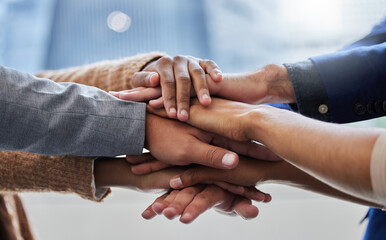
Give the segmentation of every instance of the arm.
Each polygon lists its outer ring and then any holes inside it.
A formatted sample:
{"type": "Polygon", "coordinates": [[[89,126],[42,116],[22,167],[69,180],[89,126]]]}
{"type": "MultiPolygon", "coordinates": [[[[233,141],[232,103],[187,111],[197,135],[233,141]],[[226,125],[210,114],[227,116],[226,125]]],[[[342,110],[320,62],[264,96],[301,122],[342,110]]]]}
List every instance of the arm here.
{"type": "Polygon", "coordinates": [[[343,192],[371,201],[375,199],[370,177],[370,163],[371,153],[376,139],[383,130],[377,129],[362,129],[343,126],[313,120],[292,112],[262,105],[255,106],[218,99],[214,99],[209,107],[203,108],[197,104],[191,107],[191,117],[188,122],[205,130],[210,131],[238,140],[254,139],[262,143],[282,158],[322,181],[343,192]]]}
{"type": "MultiPolygon", "coordinates": [[[[27,74],[21,73],[11,69],[1,67],[0,72],[1,85],[0,104],[0,111],[3,116],[0,120],[1,132],[0,149],[4,150],[21,151],[51,155],[63,155],[67,154],[85,156],[113,156],[123,154],[141,154],[143,145],[145,121],[145,108],[143,104],[123,102],[118,100],[105,92],[96,88],[74,83],[56,83],[46,79],[39,79],[27,74]],[[116,129],[126,129],[125,134],[116,129]]],[[[157,55],[149,54],[125,59],[98,63],[69,69],[45,72],[38,75],[52,78],[58,81],[71,81],[80,83],[93,84],[108,89],[122,87],[130,87],[132,74],[137,71],[146,63],[157,55]]]]}
{"type": "Polygon", "coordinates": [[[198,167],[189,169],[182,173],[172,178],[170,182],[173,188],[178,189],[200,183],[212,183],[218,181],[222,181],[233,184],[244,186],[252,186],[272,183],[277,184],[281,184],[299,188],[332,197],[360,204],[371,206],[380,207],[377,203],[364,200],[358,197],[353,196],[338,190],[312,176],[289,163],[284,161],[278,162],[272,162],[242,157],[238,166],[234,169],[227,171],[223,171],[205,167],[198,167]],[[178,185],[174,183],[180,183],[178,185]]]}

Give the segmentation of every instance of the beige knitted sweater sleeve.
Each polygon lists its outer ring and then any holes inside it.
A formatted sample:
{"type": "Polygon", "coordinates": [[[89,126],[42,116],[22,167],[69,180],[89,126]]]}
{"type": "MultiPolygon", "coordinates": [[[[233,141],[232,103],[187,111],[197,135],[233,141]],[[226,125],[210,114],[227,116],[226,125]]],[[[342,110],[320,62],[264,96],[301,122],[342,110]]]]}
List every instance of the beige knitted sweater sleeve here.
{"type": "MultiPolygon", "coordinates": [[[[66,156],[47,156],[18,152],[0,151],[0,192],[16,192],[29,191],[42,192],[53,191],[69,193],[75,193],[86,199],[100,201],[111,191],[107,190],[102,198],[96,197],[93,175],[93,158],[66,156]]],[[[117,91],[132,88],[131,81],[132,75],[140,70],[149,62],[163,56],[161,53],[154,52],[154,53],[143,54],[118,60],[105,61],[73,68],[53,71],[45,71],[35,75],[39,77],[46,78],[59,82],[75,82],[100,88],[106,91],[114,90],[117,91]]]]}

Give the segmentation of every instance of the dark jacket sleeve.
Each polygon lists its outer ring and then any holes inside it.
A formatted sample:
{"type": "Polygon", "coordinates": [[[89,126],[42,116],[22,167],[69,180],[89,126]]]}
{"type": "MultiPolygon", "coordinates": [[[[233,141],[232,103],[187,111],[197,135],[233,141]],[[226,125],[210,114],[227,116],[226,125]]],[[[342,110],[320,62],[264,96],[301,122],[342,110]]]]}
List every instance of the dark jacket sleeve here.
{"type": "Polygon", "coordinates": [[[372,29],[370,34],[358,41],[337,52],[311,58],[307,61],[293,64],[285,64],[293,84],[297,101],[297,105],[291,105],[293,110],[297,110],[304,115],[325,121],[329,121],[341,123],[350,122],[374,118],[386,115],[386,19],[372,29]]]}

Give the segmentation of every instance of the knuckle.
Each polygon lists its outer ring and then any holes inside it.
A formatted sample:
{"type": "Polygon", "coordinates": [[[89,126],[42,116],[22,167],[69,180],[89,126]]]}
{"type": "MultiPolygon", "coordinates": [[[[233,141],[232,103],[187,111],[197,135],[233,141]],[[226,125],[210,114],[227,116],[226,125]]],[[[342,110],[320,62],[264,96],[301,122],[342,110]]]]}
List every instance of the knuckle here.
{"type": "Polygon", "coordinates": [[[203,69],[199,67],[193,67],[191,70],[192,74],[195,75],[204,75],[205,73],[203,69]]]}
{"type": "Polygon", "coordinates": [[[175,94],[170,94],[166,96],[164,96],[164,101],[167,103],[171,104],[175,102],[175,94]]]}
{"type": "Polygon", "coordinates": [[[181,55],[177,55],[173,58],[174,62],[179,62],[185,59],[185,57],[181,55]]]}
{"type": "Polygon", "coordinates": [[[195,195],[195,191],[196,192],[193,188],[185,188],[183,191],[185,194],[190,196],[195,195]]]}
{"type": "Polygon", "coordinates": [[[182,182],[183,180],[184,184],[193,184],[196,179],[197,181],[196,173],[197,172],[191,169],[188,169],[188,170],[184,172],[185,173],[181,176],[182,178],[182,182]]]}
{"type": "Polygon", "coordinates": [[[162,82],[163,86],[169,87],[173,87],[174,89],[175,85],[175,81],[174,76],[169,76],[171,77],[166,77],[162,79],[162,82]]]}
{"type": "Polygon", "coordinates": [[[215,166],[217,162],[217,159],[219,159],[221,152],[218,148],[212,146],[212,147],[209,148],[206,153],[206,159],[211,166],[215,166]]]}
{"type": "Polygon", "coordinates": [[[164,56],[166,57],[161,57],[163,58],[159,59],[159,64],[164,65],[170,64],[172,63],[172,59],[168,56],[164,56]]]}
{"type": "Polygon", "coordinates": [[[197,196],[196,194],[196,199],[200,202],[208,202],[210,201],[210,197],[207,193],[203,192],[201,194],[200,192],[197,196]]]}
{"type": "Polygon", "coordinates": [[[178,98],[178,102],[183,103],[185,104],[181,104],[181,107],[187,108],[189,106],[188,103],[190,101],[190,97],[189,94],[181,94],[178,98]]]}
{"type": "Polygon", "coordinates": [[[178,82],[184,85],[185,86],[186,86],[190,87],[191,79],[191,78],[185,75],[177,75],[176,77],[178,82]]]}

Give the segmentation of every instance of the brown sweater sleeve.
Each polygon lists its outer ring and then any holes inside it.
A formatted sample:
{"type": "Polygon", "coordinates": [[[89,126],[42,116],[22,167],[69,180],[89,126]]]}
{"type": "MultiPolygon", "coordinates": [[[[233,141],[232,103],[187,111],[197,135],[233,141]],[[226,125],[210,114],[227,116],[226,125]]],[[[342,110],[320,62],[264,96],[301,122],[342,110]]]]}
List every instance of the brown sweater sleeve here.
{"type": "Polygon", "coordinates": [[[57,82],[74,82],[99,88],[106,91],[118,91],[132,88],[131,80],[134,73],[139,71],[148,63],[163,56],[164,54],[156,52],[145,54],[140,54],[135,56],[122,59],[105,61],[87,65],[60,70],[46,71],[36,74],[36,76],[50,79],[57,82]]]}
{"type": "MultiPolygon", "coordinates": [[[[0,151],[0,192],[45,191],[53,191],[71,193],[75,193],[86,199],[97,201],[101,200],[108,195],[110,189],[107,190],[102,198],[98,199],[95,192],[93,175],[93,158],[62,156],[47,156],[18,152],[14,152],[0,151]]],[[[113,90],[122,90],[132,88],[131,79],[134,73],[140,71],[142,67],[151,61],[159,58],[164,55],[160,53],[149,53],[118,60],[105,61],[73,68],[59,70],[45,71],[35,75],[59,82],[75,82],[100,88],[106,91],[113,90]]]]}

